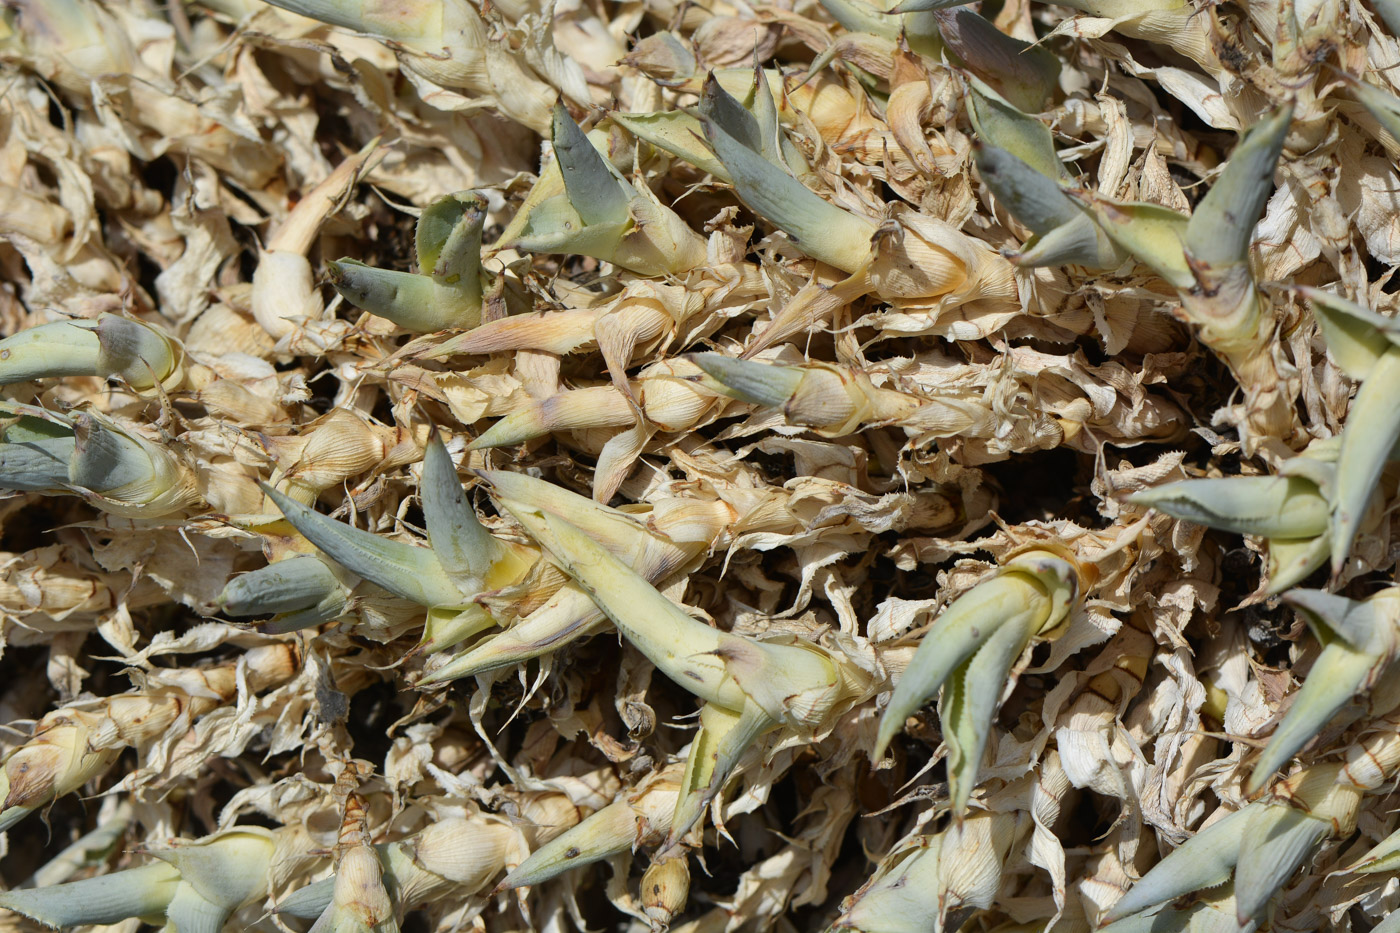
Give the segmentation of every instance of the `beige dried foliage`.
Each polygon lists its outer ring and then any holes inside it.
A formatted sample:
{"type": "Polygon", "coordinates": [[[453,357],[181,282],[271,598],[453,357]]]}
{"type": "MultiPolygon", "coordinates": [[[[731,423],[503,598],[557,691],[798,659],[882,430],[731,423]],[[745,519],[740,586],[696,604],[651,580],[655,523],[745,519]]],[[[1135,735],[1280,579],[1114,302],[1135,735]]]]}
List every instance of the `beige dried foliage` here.
{"type": "Polygon", "coordinates": [[[1176,0],[877,4],[867,0],[742,4],[303,0],[10,0],[0,11],[0,713],[2,924],[127,930],[162,916],[168,930],[787,931],[1394,930],[1397,726],[1394,583],[1396,265],[1400,262],[1400,10],[1393,1],[1200,4],[1176,0]],[[480,229],[443,220],[447,195],[480,213],[480,229]],[[349,266],[382,292],[336,290],[349,266]],[[910,711],[897,687],[937,681],[910,711]],[[471,306],[409,306],[426,294],[471,306]]]}

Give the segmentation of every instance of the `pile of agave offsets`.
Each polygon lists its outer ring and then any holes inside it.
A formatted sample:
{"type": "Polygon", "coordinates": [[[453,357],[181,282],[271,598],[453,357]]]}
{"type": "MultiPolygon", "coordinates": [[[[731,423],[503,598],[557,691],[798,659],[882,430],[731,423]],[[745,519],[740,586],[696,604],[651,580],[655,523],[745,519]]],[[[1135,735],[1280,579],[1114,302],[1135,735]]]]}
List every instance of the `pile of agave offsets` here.
{"type": "Polygon", "coordinates": [[[1400,931],[1400,542],[1395,533],[1400,427],[1400,0],[904,0],[892,8],[838,0],[0,0],[0,723],[0,927],[136,933],[603,930],[784,933],[1400,931]]]}

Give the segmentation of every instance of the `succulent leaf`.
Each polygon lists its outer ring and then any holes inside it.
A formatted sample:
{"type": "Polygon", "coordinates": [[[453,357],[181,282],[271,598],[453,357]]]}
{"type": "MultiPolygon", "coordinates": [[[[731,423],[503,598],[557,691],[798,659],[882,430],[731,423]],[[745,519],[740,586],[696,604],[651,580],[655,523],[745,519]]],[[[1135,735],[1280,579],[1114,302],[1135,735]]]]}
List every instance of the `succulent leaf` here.
{"type": "Polygon", "coordinates": [[[323,515],[264,484],[262,489],[292,525],[332,559],[357,575],[373,582],[391,593],[429,607],[466,607],[471,599],[457,587],[433,550],[387,539],[374,533],[354,528],[323,515]]]}
{"type": "MultiPolygon", "coordinates": [[[[1022,646],[1037,634],[1053,628],[1064,619],[1073,596],[1075,571],[1058,556],[1031,551],[954,601],[941,616],[921,644],[899,682],[882,717],[873,753],[880,758],[905,719],[927,701],[995,636],[998,644],[982,665],[1006,663],[996,671],[978,671],[994,679],[998,696],[1017,651],[1010,655],[1007,647],[1023,638],[1022,646]]],[[[979,696],[976,709],[964,710],[958,703],[958,724],[985,732],[986,724],[963,718],[983,712],[979,696]]],[[[957,673],[964,680],[967,673],[957,673]]]]}
{"type": "Polygon", "coordinates": [[[90,924],[112,924],[134,917],[158,916],[164,913],[180,884],[179,872],[162,862],[141,867],[50,887],[12,890],[0,894],[0,907],[17,912],[54,928],[90,924]]]}
{"type": "Polygon", "coordinates": [[[1220,176],[1196,208],[1186,226],[1185,245],[1194,260],[1221,265],[1246,261],[1254,229],[1274,188],[1274,170],[1292,119],[1292,104],[1274,110],[1248,129],[1237,145],[1220,176]]]}
{"type": "MultiPolygon", "coordinates": [[[[734,137],[713,118],[701,118],[705,134],[717,158],[725,165],[738,196],[756,212],[789,235],[804,253],[848,273],[855,273],[864,267],[871,257],[871,240],[877,229],[873,222],[848,212],[828,202],[742,141],[734,137]]],[[[706,86],[718,86],[712,78],[706,86]]]]}
{"type": "Polygon", "coordinates": [[[1130,500],[1135,504],[1148,506],[1180,519],[1235,533],[1290,539],[1311,538],[1326,532],[1330,513],[1330,505],[1314,483],[1304,478],[1255,476],[1197,479],[1173,482],[1134,494],[1130,500]]]}
{"type": "MultiPolygon", "coordinates": [[[[1015,108],[1028,112],[1039,112],[1056,86],[1060,70],[1059,60],[1046,48],[1020,41],[1004,33],[989,21],[964,6],[939,8],[937,14],[940,33],[946,46],[981,79],[994,85],[1015,108]]],[[[907,0],[900,9],[911,9],[907,0]]]]}
{"type": "Polygon", "coordinates": [[[1380,480],[1381,474],[1400,438],[1400,408],[1392,404],[1400,390],[1400,346],[1386,352],[1371,369],[1352,402],[1338,457],[1331,525],[1331,563],[1334,576],[1339,574],[1354,542],[1369,501],[1380,480]]]}
{"type": "Polygon", "coordinates": [[[597,151],[561,101],[556,103],[553,115],[553,144],[569,202],[585,225],[625,226],[629,220],[630,186],[597,151]]]}
{"type": "Polygon", "coordinates": [[[1269,901],[1331,830],[1330,823],[1288,806],[1269,806],[1255,815],[1244,829],[1235,876],[1237,919],[1241,926],[1260,920],[1269,901]]]}
{"type": "Polygon", "coordinates": [[[1103,919],[1106,924],[1137,914],[1187,894],[1216,887],[1230,880],[1240,857],[1241,838],[1247,832],[1252,820],[1269,808],[1265,803],[1255,803],[1227,815],[1197,833],[1159,862],[1132,886],[1106,913],[1103,919]]]}
{"type": "MultiPolygon", "coordinates": [[[[346,594],[345,587],[323,560],[313,554],[288,558],[231,579],[221,593],[217,601],[224,611],[237,616],[295,613],[314,609],[332,612],[335,601],[343,608],[346,594]]],[[[317,624],[309,621],[305,625],[317,624]]]]}
{"type": "Polygon", "coordinates": [[[113,314],[104,314],[95,320],[62,321],[33,327],[0,341],[0,385],[51,377],[78,376],[120,377],[134,388],[147,389],[165,382],[179,367],[181,354],[169,338],[148,324],[113,314]]]}

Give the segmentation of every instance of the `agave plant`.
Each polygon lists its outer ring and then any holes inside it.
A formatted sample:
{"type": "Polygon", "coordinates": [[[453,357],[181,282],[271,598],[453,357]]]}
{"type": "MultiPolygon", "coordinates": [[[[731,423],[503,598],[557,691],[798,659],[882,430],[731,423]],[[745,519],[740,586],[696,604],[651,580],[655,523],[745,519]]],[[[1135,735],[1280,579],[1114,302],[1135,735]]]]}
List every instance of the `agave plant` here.
{"type": "Polygon", "coordinates": [[[1269,542],[1267,595],[1277,595],[1298,584],[1326,563],[1330,552],[1331,501],[1336,477],[1337,443],[1330,439],[1313,443],[1297,457],[1284,462],[1276,476],[1202,478],[1171,483],[1133,494],[1131,501],[1187,521],[1230,532],[1259,536],[1269,542]]]}
{"type": "Polygon", "coordinates": [[[470,191],[438,199],[420,214],[414,231],[419,273],[407,273],[374,268],[348,258],[327,264],[328,273],[336,290],[352,304],[412,331],[436,331],[450,327],[471,328],[482,320],[483,272],[481,268],[481,234],[485,216],[485,201],[470,191]]]}
{"type": "Polygon", "coordinates": [[[1069,559],[1049,551],[1030,550],[1007,562],[992,579],[980,584],[951,604],[919,646],[882,716],[873,754],[879,758],[907,717],[948,683],[942,705],[944,736],[948,744],[951,804],[955,812],[962,812],[969,799],[989,736],[990,721],[1012,667],[1036,637],[1053,637],[1072,612],[1080,592],[1079,570],[1069,559]]]}
{"type": "MultiPolygon", "coordinates": [[[[429,444],[424,463],[424,512],[429,517],[429,536],[433,546],[426,548],[391,540],[332,521],[268,486],[263,490],[297,529],[343,567],[395,595],[427,607],[429,635],[438,647],[446,647],[493,624],[490,613],[473,600],[478,594],[517,582],[532,563],[529,551],[494,538],[482,525],[467,501],[446,448],[438,441],[429,444]],[[437,628],[444,627],[452,634],[443,636],[437,628]]],[[[310,582],[290,579],[271,583],[300,588],[310,582]]],[[[321,575],[313,564],[297,567],[302,575],[321,575]]]]}

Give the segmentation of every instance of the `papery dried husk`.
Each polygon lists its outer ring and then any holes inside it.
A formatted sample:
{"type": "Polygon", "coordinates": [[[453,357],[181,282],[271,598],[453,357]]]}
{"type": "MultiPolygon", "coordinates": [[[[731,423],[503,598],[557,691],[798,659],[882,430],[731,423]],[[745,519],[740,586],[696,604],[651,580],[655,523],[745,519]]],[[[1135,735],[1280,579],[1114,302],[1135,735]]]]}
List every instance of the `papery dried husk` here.
{"type": "Polygon", "coordinates": [[[0,411],[0,558],[7,906],[67,925],[163,922],[171,929],[542,930],[628,926],[686,930],[1045,930],[1389,928],[1397,692],[1384,596],[1394,569],[1394,481],[1381,342],[1317,304],[1346,299],[1382,335],[1394,316],[1400,46],[1394,0],[1232,5],[1076,0],[1070,12],[1020,0],[974,10],[936,0],[788,5],[284,1],[320,21],[255,1],[15,0],[0,19],[0,336],[55,335],[0,411]],[[398,283],[439,270],[415,249],[414,216],[467,193],[489,245],[452,254],[479,263],[481,292],[392,321],[346,300],[346,256],[398,283]],[[1039,611],[977,619],[976,649],[925,702],[892,717],[887,753],[875,759],[881,712],[942,651],[963,599],[1007,576],[1039,611]],[[61,339],[110,321],[151,330],[155,376],[61,339]],[[624,207],[601,217],[575,172],[566,119],[624,207]],[[1241,148],[1258,162],[1238,197],[1223,197],[1241,148]],[[1107,230],[1149,245],[1130,260],[1107,230]],[[1054,585],[1026,565],[1073,567],[1054,585]],[[1346,472],[1320,451],[1350,445],[1346,472]],[[1196,477],[1218,485],[1183,505],[1196,477]]]}

